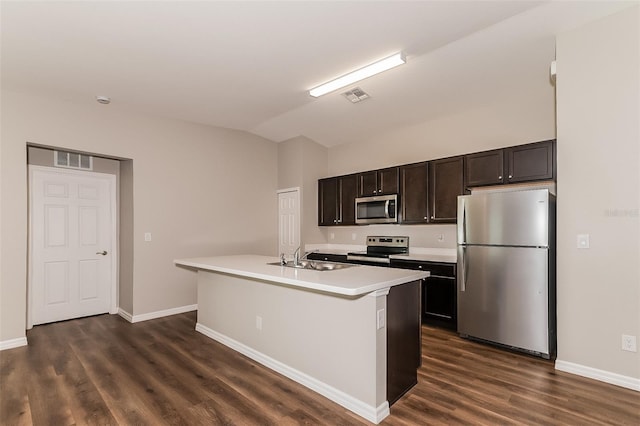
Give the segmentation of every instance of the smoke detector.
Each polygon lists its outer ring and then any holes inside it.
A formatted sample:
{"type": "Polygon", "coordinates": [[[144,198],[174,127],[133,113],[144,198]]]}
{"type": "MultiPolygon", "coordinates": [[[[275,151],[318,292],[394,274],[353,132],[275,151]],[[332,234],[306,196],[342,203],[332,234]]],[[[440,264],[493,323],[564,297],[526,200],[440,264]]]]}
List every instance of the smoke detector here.
{"type": "Polygon", "coordinates": [[[343,96],[351,102],[353,103],[357,103],[369,98],[370,96],[360,88],[358,87],[357,87],[353,89],[346,92],[342,93],[343,96]]]}
{"type": "Polygon", "coordinates": [[[108,104],[112,101],[111,100],[109,97],[105,96],[96,96],[96,101],[101,104],[108,104]]]}

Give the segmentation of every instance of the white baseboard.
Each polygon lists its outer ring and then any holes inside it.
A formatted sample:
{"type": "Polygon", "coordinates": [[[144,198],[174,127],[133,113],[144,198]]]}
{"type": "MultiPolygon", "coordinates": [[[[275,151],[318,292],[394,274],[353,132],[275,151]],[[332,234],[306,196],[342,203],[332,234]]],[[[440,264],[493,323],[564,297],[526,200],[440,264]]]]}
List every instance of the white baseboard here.
{"type": "Polygon", "coordinates": [[[126,320],[131,323],[135,323],[150,320],[192,311],[197,310],[197,304],[192,304],[194,305],[190,305],[179,307],[137,315],[133,315],[125,311],[121,308],[118,309],[118,315],[119,315],[126,320]]]}
{"type": "Polygon", "coordinates": [[[561,360],[556,360],[555,364],[555,368],[560,371],[566,372],[589,378],[619,386],[640,392],[640,379],[622,375],[615,373],[561,360]]]}
{"type": "Polygon", "coordinates": [[[118,315],[120,316],[127,321],[131,323],[133,322],[133,315],[128,312],[123,310],[122,308],[118,308],[118,315]]]}
{"type": "Polygon", "coordinates": [[[364,418],[376,424],[380,422],[390,414],[388,400],[377,407],[369,405],[317,379],[291,367],[266,355],[227,336],[217,332],[197,322],[196,330],[204,335],[225,345],[271,369],[295,381],[337,403],[364,418]]]}
{"type": "Polygon", "coordinates": [[[20,337],[22,338],[17,338],[9,340],[4,341],[0,341],[0,351],[11,349],[28,345],[27,338],[25,337],[20,337]]]}

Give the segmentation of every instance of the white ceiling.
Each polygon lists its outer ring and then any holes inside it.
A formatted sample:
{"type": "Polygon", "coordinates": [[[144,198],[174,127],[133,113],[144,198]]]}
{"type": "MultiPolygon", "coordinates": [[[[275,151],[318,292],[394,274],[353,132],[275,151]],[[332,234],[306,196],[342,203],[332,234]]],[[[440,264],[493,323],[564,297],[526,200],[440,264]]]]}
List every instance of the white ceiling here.
{"type": "Polygon", "coordinates": [[[446,1],[261,2],[177,1],[136,2],[90,1],[67,2],[1,2],[2,88],[38,93],[75,102],[95,102],[96,94],[112,97],[110,108],[123,108],[210,125],[245,130],[278,142],[301,134],[326,146],[362,141],[390,131],[477,106],[493,98],[522,92],[541,84],[548,85],[548,68],[555,55],[554,34],[630,5],[623,2],[446,1]],[[339,95],[348,88],[317,99],[308,96],[309,88],[398,51],[405,51],[407,64],[356,84],[371,95],[370,99],[354,105],[339,95]]]}

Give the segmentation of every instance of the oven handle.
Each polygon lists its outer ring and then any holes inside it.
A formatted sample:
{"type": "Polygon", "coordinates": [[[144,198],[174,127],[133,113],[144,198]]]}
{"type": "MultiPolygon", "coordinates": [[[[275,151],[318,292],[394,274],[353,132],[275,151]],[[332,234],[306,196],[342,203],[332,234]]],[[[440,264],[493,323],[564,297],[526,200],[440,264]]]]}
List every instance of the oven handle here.
{"type": "Polygon", "coordinates": [[[364,256],[351,255],[347,255],[347,260],[352,261],[362,261],[367,262],[378,263],[389,264],[390,262],[389,258],[383,258],[364,256]]]}

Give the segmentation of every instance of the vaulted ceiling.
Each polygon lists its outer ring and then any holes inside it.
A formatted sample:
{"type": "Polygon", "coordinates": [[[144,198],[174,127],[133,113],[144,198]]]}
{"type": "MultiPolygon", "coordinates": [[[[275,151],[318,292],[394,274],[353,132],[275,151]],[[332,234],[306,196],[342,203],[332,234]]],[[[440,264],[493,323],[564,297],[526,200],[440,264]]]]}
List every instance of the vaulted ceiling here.
{"type": "Polygon", "coordinates": [[[459,1],[352,1],[222,2],[218,1],[128,2],[96,1],[60,2],[2,2],[1,6],[2,88],[36,93],[75,102],[95,102],[96,94],[112,97],[110,108],[123,108],[204,124],[245,130],[278,142],[301,134],[326,146],[367,140],[376,135],[470,108],[503,96],[519,97],[526,103],[527,94],[550,85],[548,68],[555,55],[555,34],[629,5],[623,2],[459,1]],[[311,87],[401,50],[407,56],[407,64],[317,99],[307,95],[311,87]],[[370,99],[354,105],[339,94],[358,85],[370,95],[370,99]]]}

